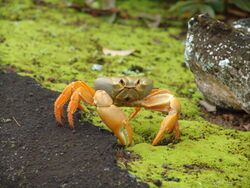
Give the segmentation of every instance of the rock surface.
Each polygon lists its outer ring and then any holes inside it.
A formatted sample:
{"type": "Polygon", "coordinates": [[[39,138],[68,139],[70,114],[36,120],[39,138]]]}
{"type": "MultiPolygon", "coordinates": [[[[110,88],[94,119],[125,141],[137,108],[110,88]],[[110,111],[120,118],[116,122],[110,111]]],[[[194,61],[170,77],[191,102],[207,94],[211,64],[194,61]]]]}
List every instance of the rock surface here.
{"type": "Polygon", "coordinates": [[[236,21],[232,23],[232,26],[237,29],[241,29],[245,31],[245,32],[249,32],[250,34],[250,18],[244,18],[246,19],[241,19],[236,21]]]}
{"type": "MultiPolygon", "coordinates": [[[[195,79],[198,87],[208,101],[213,104],[220,107],[238,110],[243,110],[250,114],[250,33],[249,33],[246,25],[244,25],[244,29],[240,28],[238,29],[232,26],[227,25],[224,23],[213,19],[205,15],[200,15],[190,19],[188,23],[188,31],[185,52],[185,61],[195,75],[195,79]]],[[[242,22],[236,22],[239,24],[233,24],[238,26],[242,22]]]]}

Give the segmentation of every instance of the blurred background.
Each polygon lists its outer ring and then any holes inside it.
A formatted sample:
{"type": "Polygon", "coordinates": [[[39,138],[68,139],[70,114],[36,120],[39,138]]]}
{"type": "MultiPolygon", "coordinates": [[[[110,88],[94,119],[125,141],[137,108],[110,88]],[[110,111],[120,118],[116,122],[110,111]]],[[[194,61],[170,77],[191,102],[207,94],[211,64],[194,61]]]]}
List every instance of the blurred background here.
{"type": "MultiPolygon", "coordinates": [[[[94,16],[98,16],[106,14],[116,13],[120,13],[120,17],[125,18],[133,18],[137,17],[133,13],[135,10],[138,13],[142,13],[146,12],[157,13],[152,10],[154,8],[151,6],[155,3],[159,3],[163,9],[159,14],[170,20],[175,19],[184,21],[196,14],[207,14],[211,17],[227,21],[231,19],[240,18],[249,16],[250,8],[250,1],[246,0],[181,0],[177,1],[171,0],[159,0],[151,2],[152,4],[148,1],[138,0],[140,1],[130,1],[122,0],[124,1],[108,0],[84,0],[69,0],[65,1],[70,7],[75,8],[79,10],[88,12],[94,16]],[[137,3],[141,5],[135,9],[137,3]],[[146,8],[150,8],[147,10],[146,8]]],[[[147,16],[144,15],[137,15],[139,18],[147,16]]],[[[164,21],[158,24],[163,25],[164,21]]],[[[42,2],[41,0],[36,1],[38,2],[42,2]]],[[[150,18],[150,16],[147,17],[150,18]]]]}

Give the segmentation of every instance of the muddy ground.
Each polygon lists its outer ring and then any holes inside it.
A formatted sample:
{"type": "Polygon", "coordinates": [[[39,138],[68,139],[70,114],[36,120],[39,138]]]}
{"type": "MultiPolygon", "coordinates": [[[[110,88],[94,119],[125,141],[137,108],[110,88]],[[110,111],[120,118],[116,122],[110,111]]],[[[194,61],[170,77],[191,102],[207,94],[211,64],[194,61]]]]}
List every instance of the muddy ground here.
{"type": "Polygon", "coordinates": [[[110,133],[106,131],[87,123],[82,124],[76,123],[76,129],[73,133],[69,128],[60,128],[56,126],[53,114],[53,104],[59,93],[42,88],[39,84],[29,77],[21,77],[14,73],[0,73],[0,138],[1,142],[0,147],[0,187],[93,187],[147,187],[147,184],[140,183],[131,175],[126,171],[120,169],[117,165],[115,156],[118,149],[116,138],[110,133]]]}

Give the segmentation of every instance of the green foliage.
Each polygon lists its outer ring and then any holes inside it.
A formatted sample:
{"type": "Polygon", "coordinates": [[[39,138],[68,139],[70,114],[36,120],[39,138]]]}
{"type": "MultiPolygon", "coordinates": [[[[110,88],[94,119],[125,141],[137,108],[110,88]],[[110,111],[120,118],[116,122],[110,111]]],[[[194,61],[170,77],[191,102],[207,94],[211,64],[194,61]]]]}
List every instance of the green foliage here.
{"type": "Polygon", "coordinates": [[[250,12],[250,1],[248,0],[231,0],[230,2],[235,5],[239,8],[248,12],[250,12]]]}
{"type": "Polygon", "coordinates": [[[179,1],[173,6],[169,9],[170,12],[182,17],[189,17],[197,13],[206,13],[213,17],[215,16],[215,11],[223,11],[224,7],[222,1],[218,0],[206,0],[202,1],[198,0],[189,0],[187,1],[179,1]]]}
{"type": "Polygon", "coordinates": [[[181,17],[188,18],[198,13],[208,14],[209,16],[214,17],[217,12],[221,13],[225,10],[226,6],[226,3],[232,4],[245,11],[246,11],[250,12],[250,1],[246,0],[233,0],[226,2],[228,1],[214,0],[186,0],[188,1],[183,0],[181,1],[179,1],[169,9],[169,12],[176,15],[177,16],[181,17]]]}

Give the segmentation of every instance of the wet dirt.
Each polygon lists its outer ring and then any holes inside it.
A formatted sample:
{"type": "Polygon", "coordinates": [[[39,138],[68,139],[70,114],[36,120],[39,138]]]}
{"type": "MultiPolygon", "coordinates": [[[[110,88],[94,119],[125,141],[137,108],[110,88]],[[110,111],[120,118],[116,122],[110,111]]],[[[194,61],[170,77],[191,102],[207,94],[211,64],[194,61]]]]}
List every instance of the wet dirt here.
{"type": "Polygon", "coordinates": [[[69,128],[56,126],[53,113],[53,104],[59,93],[43,88],[35,81],[28,77],[23,77],[13,73],[6,73],[0,72],[0,176],[0,187],[79,187],[148,187],[147,184],[141,183],[126,171],[119,168],[116,163],[117,146],[116,138],[109,132],[98,128],[88,123],[79,123],[76,121],[76,130],[72,132],[69,128]]]}

